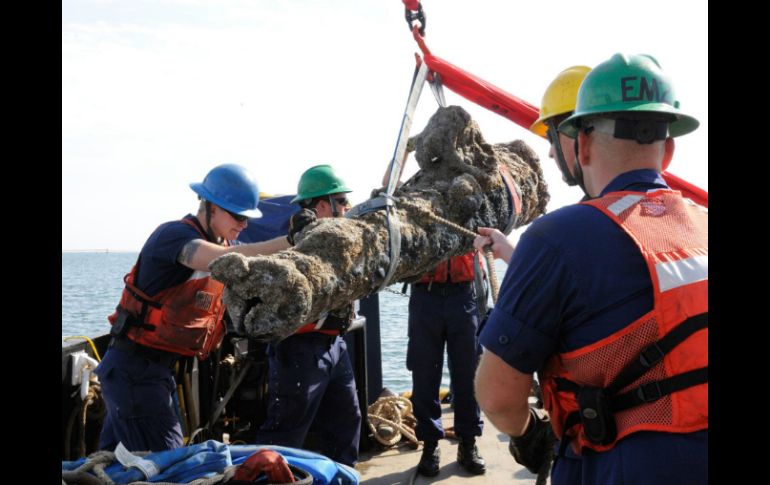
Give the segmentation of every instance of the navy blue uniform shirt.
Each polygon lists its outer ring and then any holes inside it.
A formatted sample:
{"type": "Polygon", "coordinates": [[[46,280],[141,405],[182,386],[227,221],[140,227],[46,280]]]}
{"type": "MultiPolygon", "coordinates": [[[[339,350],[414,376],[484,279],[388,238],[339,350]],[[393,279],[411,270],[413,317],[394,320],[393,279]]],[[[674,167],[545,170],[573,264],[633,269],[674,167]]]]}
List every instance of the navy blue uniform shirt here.
{"type": "MultiPolygon", "coordinates": [[[[138,277],[135,283],[137,287],[149,296],[153,296],[160,291],[180,284],[187,280],[195,271],[179,263],[177,258],[182,248],[190,241],[196,239],[204,239],[194,227],[180,221],[172,221],[161,224],[150,236],[145,243],[140,253],[140,264],[138,270],[138,277]]],[[[192,214],[188,214],[185,219],[195,218],[192,214]]]]}
{"type": "MultiPolygon", "coordinates": [[[[480,336],[481,345],[521,372],[530,374],[536,372],[552,354],[575,350],[600,340],[624,328],[653,308],[653,288],[648,269],[638,248],[628,235],[608,217],[594,207],[576,204],[561,208],[534,221],[522,235],[512,257],[501,287],[497,303],[480,336]]],[[[674,437],[667,433],[636,433],[624,439],[611,451],[598,454],[588,450],[582,461],[566,459],[554,469],[554,484],[559,475],[569,474],[571,483],[646,483],[659,483],[657,476],[684,467],[694,467],[693,478],[707,472],[706,460],[707,431],[674,437]],[[677,451],[687,451],[694,458],[668,461],[661,458],[679,456],[677,451]],[[647,453],[656,446],[657,464],[647,453]],[[696,449],[675,445],[682,441],[696,449]]],[[[620,191],[646,191],[668,187],[654,170],[634,170],[620,175],[610,182],[600,195],[620,191]]],[[[569,447],[566,458],[576,458],[569,447]]]]}

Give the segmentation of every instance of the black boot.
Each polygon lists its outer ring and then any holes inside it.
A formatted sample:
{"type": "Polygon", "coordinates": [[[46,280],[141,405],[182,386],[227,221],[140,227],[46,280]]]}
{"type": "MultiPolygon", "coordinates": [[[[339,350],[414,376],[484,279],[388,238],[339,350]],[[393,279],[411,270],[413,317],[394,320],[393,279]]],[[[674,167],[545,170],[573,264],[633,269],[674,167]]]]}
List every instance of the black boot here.
{"type": "Polygon", "coordinates": [[[423,446],[424,446],[421,458],[418,467],[418,473],[430,477],[436,476],[439,472],[440,451],[437,441],[425,441],[423,446]]]}
{"type": "Polygon", "coordinates": [[[486,470],[484,459],[479,454],[478,449],[473,438],[469,439],[460,438],[459,441],[457,455],[457,462],[469,472],[475,475],[484,474],[486,470]]]}

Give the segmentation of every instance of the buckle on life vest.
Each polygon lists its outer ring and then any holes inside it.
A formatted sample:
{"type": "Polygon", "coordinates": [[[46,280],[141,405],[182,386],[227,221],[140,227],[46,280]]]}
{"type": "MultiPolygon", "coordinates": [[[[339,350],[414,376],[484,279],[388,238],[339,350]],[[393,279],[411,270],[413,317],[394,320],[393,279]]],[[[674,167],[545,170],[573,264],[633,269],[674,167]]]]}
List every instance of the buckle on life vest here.
{"type": "Polygon", "coordinates": [[[117,316],[115,321],[112,325],[111,329],[110,334],[115,337],[123,337],[127,333],[128,329],[131,325],[130,319],[133,317],[126,310],[119,306],[116,309],[117,316]]]}
{"type": "Polygon", "coordinates": [[[576,395],[579,406],[579,415],[583,428],[585,434],[588,440],[594,443],[602,445],[612,443],[615,439],[617,435],[617,429],[610,401],[604,392],[604,388],[586,386],[581,388],[576,395]]]}
{"type": "Polygon", "coordinates": [[[142,313],[139,318],[136,317],[120,305],[116,307],[116,316],[110,331],[110,335],[117,337],[121,337],[127,334],[130,327],[135,326],[150,331],[155,331],[156,325],[149,323],[144,323],[146,320],[155,321],[160,318],[160,314],[151,310],[143,301],[142,306],[142,313]],[[148,318],[148,313],[150,314],[148,318]]]}
{"type": "Polygon", "coordinates": [[[654,381],[649,383],[641,385],[637,388],[635,392],[637,397],[643,402],[647,403],[655,401],[661,398],[663,394],[658,381],[654,381]]]}
{"type": "Polygon", "coordinates": [[[665,356],[665,352],[658,346],[658,342],[656,342],[651,345],[647,347],[640,353],[639,360],[642,365],[646,368],[651,367],[656,364],[665,356]]]}

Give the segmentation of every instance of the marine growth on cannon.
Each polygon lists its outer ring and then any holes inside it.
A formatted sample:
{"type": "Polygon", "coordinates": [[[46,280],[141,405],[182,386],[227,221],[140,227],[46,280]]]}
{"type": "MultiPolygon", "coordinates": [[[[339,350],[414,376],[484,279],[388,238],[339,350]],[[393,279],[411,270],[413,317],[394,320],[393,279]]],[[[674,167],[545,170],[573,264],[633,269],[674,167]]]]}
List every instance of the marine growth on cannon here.
{"type": "MultiPolygon", "coordinates": [[[[481,226],[494,227],[504,231],[527,224],[544,212],[549,196],[537,154],[521,140],[499,144],[486,143],[477,125],[466,111],[456,105],[438,109],[422,132],[414,137],[415,157],[421,169],[394,192],[400,234],[400,250],[390,283],[415,280],[443,260],[471,250],[473,238],[437,221],[431,213],[472,231],[481,226]],[[502,176],[507,171],[515,187],[508,188],[502,176]]],[[[238,332],[262,339],[285,338],[306,323],[315,321],[327,311],[338,308],[378,290],[390,267],[388,228],[384,209],[351,218],[324,218],[306,227],[296,238],[297,244],[292,248],[270,256],[247,257],[234,253],[217,258],[210,266],[213,276],[225,284],[224,301],[238,332]]],[[[374,189],[374,197],[384,189],[374,189]]]]}

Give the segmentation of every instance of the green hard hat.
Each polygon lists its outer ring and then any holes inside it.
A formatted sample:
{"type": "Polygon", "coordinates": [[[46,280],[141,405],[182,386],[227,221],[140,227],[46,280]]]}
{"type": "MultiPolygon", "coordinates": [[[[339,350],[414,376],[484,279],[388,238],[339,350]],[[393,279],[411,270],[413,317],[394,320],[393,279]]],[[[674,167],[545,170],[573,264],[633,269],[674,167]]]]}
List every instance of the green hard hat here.
{"type": "Polygon", "coordinates": [[[668,76],[664,74],[658,62],[651,56],[643,54],[637,55],[626,55],[618,53],[594,68],[585,78],[578,92],[575,112],[558,126],[559,131],[572,138],[576,137],[580,118],[587,116],[623,113],[623,117],[633,119],[635,113],[657,113],[671,115],[672,120],[668,126],[669,136],[676,137],[692,132],[699,126],[699,122],[694,118],[679,111],[679,103],[676,99],[673,85],[668,76]]]}
{"type": "Polygon", "coordinates": [[[291,202],[295,202],[325,195],[352,192],[352,190],[348,188],[340,177],[336,175],[333,169],[330,165],[317,165],[306,170],[301,177],[298,184],[297,195],[293,198],[291,202]]]}

